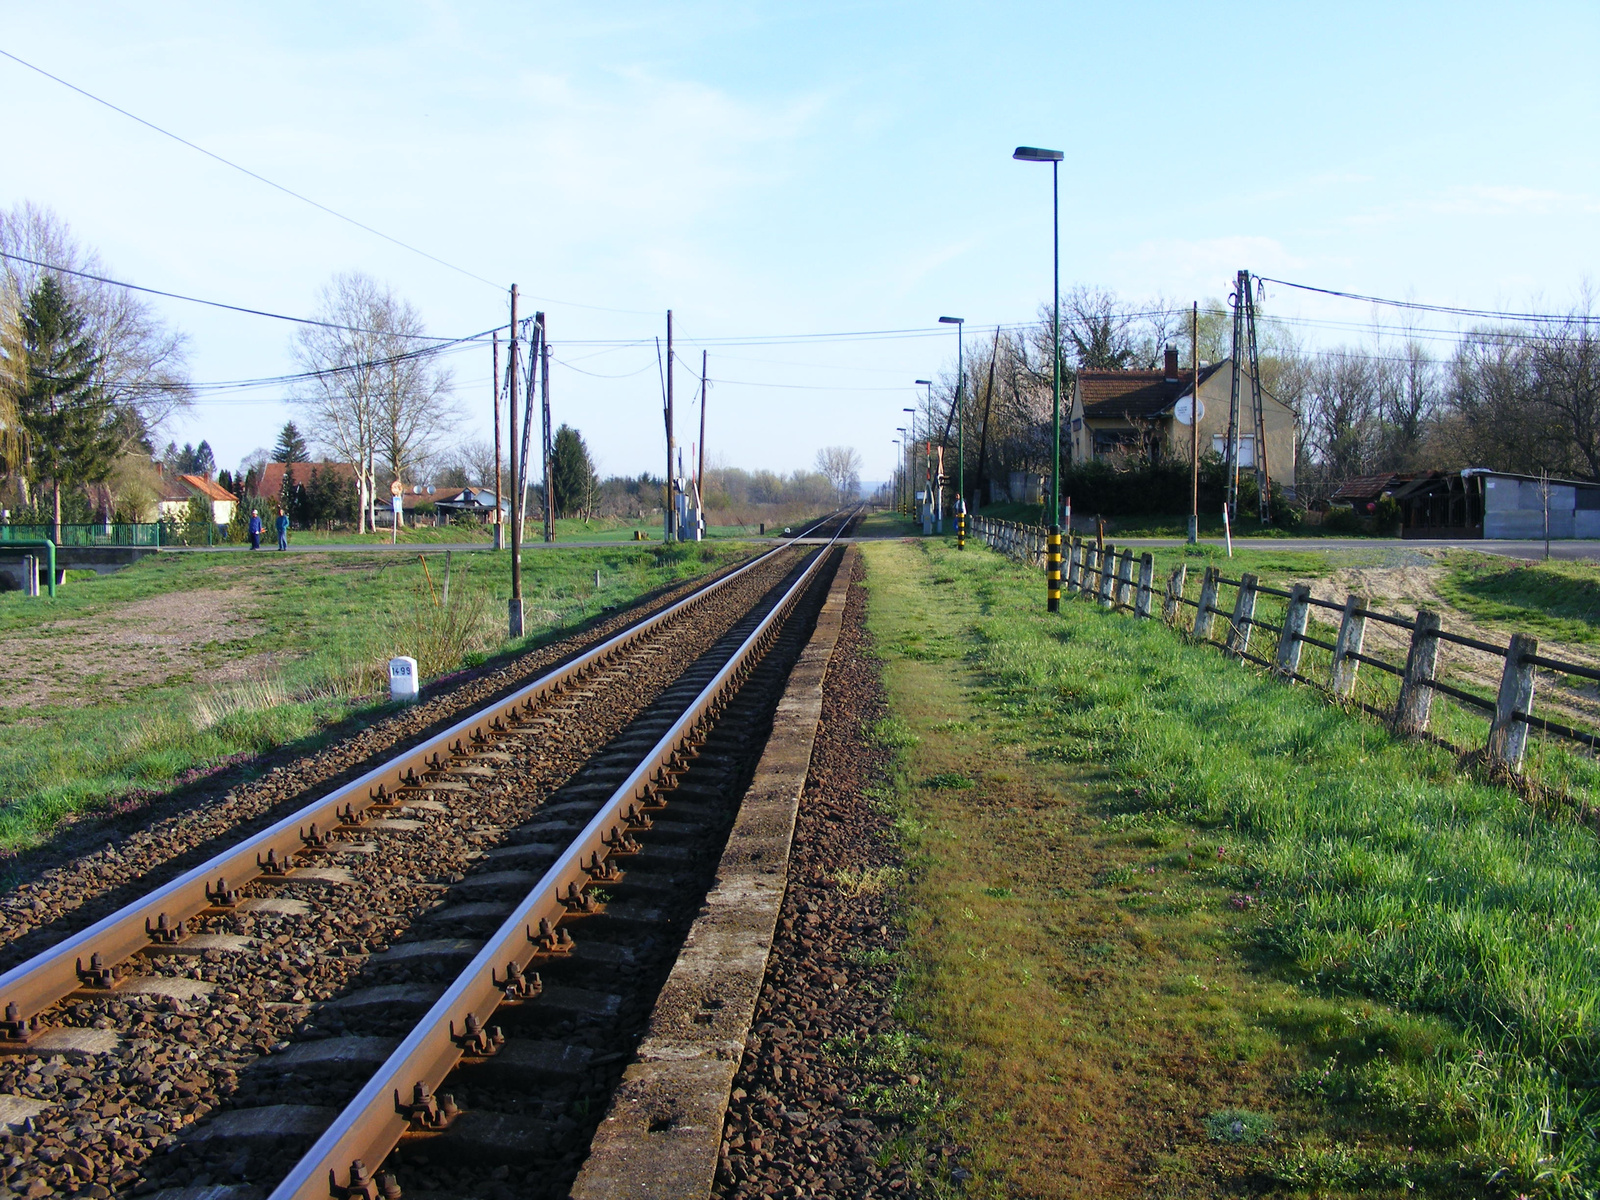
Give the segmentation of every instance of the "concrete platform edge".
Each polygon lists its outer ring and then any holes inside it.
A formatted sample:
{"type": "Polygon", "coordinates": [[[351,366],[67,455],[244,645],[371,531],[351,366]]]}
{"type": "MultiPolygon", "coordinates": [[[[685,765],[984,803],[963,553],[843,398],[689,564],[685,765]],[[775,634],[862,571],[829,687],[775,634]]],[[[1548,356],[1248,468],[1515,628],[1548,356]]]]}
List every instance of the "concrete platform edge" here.
{"type": "Polygon", "coordinates": [[[842,626],[845,602],[859,549],[850,546],[841,558],[812,636],[793,669],[775,715],[773,729],[728,840],[714,884],[658,1000],[643,1041],[593,1139],[590,1154],[571,1189],[572,1200],[705,1200],[712,1186],[729,1095],[753,1019],[786,887],[791,842],[822,708],[823,682],[842,626]]]}

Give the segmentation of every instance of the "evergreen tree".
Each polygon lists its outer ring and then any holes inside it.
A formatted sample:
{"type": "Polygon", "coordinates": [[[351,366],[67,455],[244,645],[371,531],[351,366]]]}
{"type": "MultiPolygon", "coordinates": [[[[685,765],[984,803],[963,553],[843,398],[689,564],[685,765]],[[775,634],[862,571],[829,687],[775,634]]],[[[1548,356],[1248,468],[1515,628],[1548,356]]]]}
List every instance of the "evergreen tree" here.
{"type": "Polygon", "coordinates": [[[290,421],[286,423],[280,432],[279,438],[273,452],[273,461],[287,464],[304,463],[309,461],[309,447],[294,422],[290,421]]]}
{"type": "Polygon", "coordinates": [[[564,423],[555,434],[552,455],[551,478],[554,495],[554,508],[557,515],[567,516],[579,513],[590,506],[598,485],[591,456],[580,433],[564,423]]]}
{"type": "Polygon", "coordinates": [[[87,328],[87,318],[54,276],[44,275],[29,294],[21,316],[28,377],[17,408],[29,444],[28,473],[32,481],[48,480],[53,490],[53,538],[59,542],[63,486],[70,488],[107,479],[121,439],[114,408],[94,381],[100,363],[87,328]]]}
{"type": "Polygon", "coordinates": [[[215,459],[214,454],[207,441],[203,439],[196,448],[193,455],[188,473],[197,475],[209,479],[215,469],[215,459]]]}

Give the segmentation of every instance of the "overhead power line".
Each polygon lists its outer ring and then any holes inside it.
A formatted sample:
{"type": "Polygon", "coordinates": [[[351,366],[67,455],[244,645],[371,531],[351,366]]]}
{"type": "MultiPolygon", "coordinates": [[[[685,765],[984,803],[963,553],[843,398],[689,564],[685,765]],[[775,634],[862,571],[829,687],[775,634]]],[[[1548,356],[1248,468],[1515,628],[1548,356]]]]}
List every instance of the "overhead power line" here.
{"type": "MultiPolygon", "coordinates": [[[[376,330],[307,318],[293,316],[179,294],[116,280],[86,272],[0,251],[0,258],[21,262],[49,271],[89,280],[128,290],[292,323],[365,334],[394,335],[394,330],[376,330]]],[[[397,335],[438,342],[453,343],[464,339],[432,335],[406,334],[397,335]]]]}
{"type": "Polygon", "coordinates": [[[1555,324],[1574,323],[1600,323],[1600,316],[1577,314],[1523,313],[1426,304],[1364,295],[1266,277],[1257,276],[1262,282],[1340,298],[1417,311],[1432,312],[1483,319],[1555,324]]]}
{"type": "Polygon", "coordinates": [[[504,290],[502,285],[403,241],[268,178],[127,110],[1,48],[1,55],[79,94],[199,153],[287,195],[310,205],[334,217],[442,266],[499,290],[504,290]]]}

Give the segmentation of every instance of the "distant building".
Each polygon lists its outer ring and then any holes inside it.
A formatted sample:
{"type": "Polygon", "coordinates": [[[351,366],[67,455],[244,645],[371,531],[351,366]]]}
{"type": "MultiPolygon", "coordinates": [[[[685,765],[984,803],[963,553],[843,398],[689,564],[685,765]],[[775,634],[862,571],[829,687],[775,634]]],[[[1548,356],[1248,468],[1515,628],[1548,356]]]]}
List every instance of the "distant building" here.
{"type": "MultiPolygon", "coordinates": [[[[1168,349],[1163,370],[1146,371],[1080,371],[1074,385],[1069,416],[1069,442],[1074,463],[1113,458],[1126,453],[1144,454],[1154,459],[1188,461],[1191,451],[1190,413],[1194,407],[1194,371],[1179,368],[1177,351],[1168,349]]],[[[1231,358],[1199,369],[1199,453],[1214,452],[1226,459],[1232,373],[1231,358]]],[[[1265,434],[1265,463],[1272,481],[1293,488],[1296,478],[1296,419],[1294,411],[1263,389],[1263,423],[1265,434]]],[[[1248,372],[1241,375],[1239,465],[1254,470],[1258,455],[1248,372]]]]}
{"type": "Polygon", "coordinates": [[[276,503],[283,493],[284,477],[287,472],[294,485],[304,487],[309,486],[313,472],[332,472],[336,479],[356,481],[356,470],[351,464],[339,462],[302,463],[288,464],[273,462],[264,465],[255,486],[257,495],[276,503]]]}
{"type": "Polygon", "coordinates": [[[223,526],[231,522],[239,501],[235,495],[204,476],[190,474],[168,475],[162,470],[161,485],[157,503],[158,517],[163,520],[186,520],[192,499],[198,498],[210,505],[213,523],[223,526]]]}
{"type": "MultiPolygon", "coordinates": [[[[493,488],[470,487],[451,491],[439,490],[434,499],[435,506],[441,513],[454,514],[470,514],[491,520],[496,507],[495,494],[493,488]]],[[[510,507],[510,496],[504,493],[499,504],[504,520],[509,521],[510,507]]]]}
{"type": "Polygon", "coordinates": [[[1401,506],[1403,538],[1436,538],[1537,539],[1545,535],[1546,488],[1548,492],[1549,535],[1553,538],[1600,538],[1600,484],[1495,471],[1481,468],[1469,468],[1454,472],[1430,471],[1407,477],[1394,476],[1396,483],[1386,492],[1401,506]]]}

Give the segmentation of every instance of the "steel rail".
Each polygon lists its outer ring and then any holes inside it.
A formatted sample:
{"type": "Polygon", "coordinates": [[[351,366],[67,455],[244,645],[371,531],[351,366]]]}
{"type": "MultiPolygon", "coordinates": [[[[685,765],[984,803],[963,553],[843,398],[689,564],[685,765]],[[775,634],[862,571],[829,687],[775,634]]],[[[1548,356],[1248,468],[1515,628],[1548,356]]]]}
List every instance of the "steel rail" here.
{"type": "Polygon", "coordinates": [[[508,998],[506,986],[540,958],[543,939],[569,913],[590,884],[613,880],[611,855],[631,831],[638,805],[645,805],[683,769],[681,758],[695,732],[707,726],[749,674],[834,547],[848,521],[844,523],[701,692],[644,757],[374,1075],[270,1194],[270,1200],[325,1200],[329,1197],[377,1197],[375,1171],[412,1125],[410,1115],[397,1104],[395,1096],[411,1096],[420,1083],[435,1092],[451,1069],[474,1048],[455,1028],[483,1030],[498,1006],[508,998]]]}
{"type": "Polygon", "coordinates": [[[36,1015],[86,985],[111,995],[120,964],[154,945],[151,929],[183,929],[190,917],[233,905],[241,888],[261,877],[294,879],[293,856],[340,826],[359,826],[372,806],[391,806],[438,785],[427,780],[446,774],[450,759],[489,745],[495,734],[522,723],[548,694],[557,693],[615,659],[618,653],[666,623],[686,614],[720,589],[790,546],[785,542],[545,674],[524,687],[287,816],[66,939],[0,975],[0,1051],[26,1051],[36,1015]]]}

